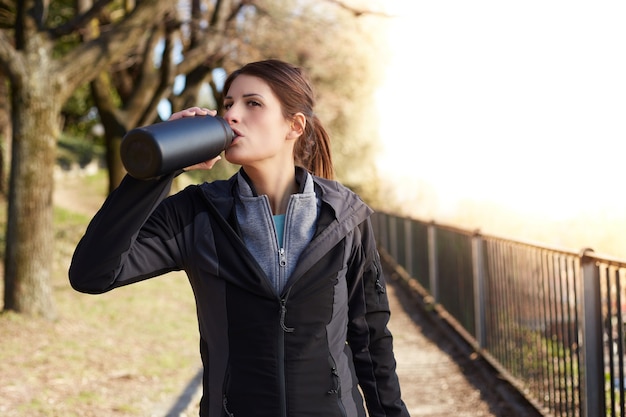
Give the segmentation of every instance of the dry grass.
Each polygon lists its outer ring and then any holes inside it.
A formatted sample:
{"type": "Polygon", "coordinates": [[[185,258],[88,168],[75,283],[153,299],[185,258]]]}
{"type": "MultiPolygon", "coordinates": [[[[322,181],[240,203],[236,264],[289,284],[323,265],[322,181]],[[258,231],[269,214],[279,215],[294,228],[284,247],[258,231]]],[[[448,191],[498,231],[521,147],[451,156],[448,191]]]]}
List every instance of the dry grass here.
{"type": "Polygon", "coordinates": [[[70,286],[67,279],[67,270],[72,252],[91,215],[85,212],[100,205],[103,194],[94,190],[103,190],[104,177],[97,178],[74,178],[62,186],[64,208],[55,209],[56,254],[53,283],[53,294],[58,316],[54,322],[22,316],[11,312],[0,313],[0,415],[5,417],[74,416],[164,416],[170,406],[200,367],[194,299],[185,276],[179,272],[96,296],[77,293],[70,286]]]}

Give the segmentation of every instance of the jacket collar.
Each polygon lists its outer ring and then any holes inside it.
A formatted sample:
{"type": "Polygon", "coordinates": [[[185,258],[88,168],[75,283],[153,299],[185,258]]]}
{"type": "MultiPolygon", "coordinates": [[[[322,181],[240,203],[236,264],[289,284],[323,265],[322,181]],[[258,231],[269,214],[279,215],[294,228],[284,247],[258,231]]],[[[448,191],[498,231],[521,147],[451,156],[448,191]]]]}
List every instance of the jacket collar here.
{"type": "MultiPolygon", "coordinates": [[[[360,197],[338,182],[311,175],[308,171],[300,167],[296,167],[296,179],[302,190],[312,186],[322,204],[318,226],[318,233],[335,221],[343,228],[347,230],[357,226],[373,213],[372,209],[363,202],[360,197]]],[[[204,194],[222,216],[237,230],[234,206],[234,199],[238,191],[242,192],[239,182],[241,178],[246,184],[251,195],[256,195],[250,180],[241,168],[238,173],[227,180],[215,181],[201,186],[204,194]]]]}

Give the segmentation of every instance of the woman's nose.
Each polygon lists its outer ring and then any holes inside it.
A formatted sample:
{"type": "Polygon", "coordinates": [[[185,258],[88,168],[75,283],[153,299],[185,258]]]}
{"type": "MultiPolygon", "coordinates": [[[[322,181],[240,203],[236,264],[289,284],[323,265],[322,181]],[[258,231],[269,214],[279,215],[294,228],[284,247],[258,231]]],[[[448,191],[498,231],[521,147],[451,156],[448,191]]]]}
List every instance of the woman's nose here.
{"type": "Polygon", "coordinates": [[[239,122],[238,121],[238,117],[236,113],[236,111],[234,111],[234,106],[232,106],[226,111],[225,112],[223,118],[230,124],[239,122]]]}

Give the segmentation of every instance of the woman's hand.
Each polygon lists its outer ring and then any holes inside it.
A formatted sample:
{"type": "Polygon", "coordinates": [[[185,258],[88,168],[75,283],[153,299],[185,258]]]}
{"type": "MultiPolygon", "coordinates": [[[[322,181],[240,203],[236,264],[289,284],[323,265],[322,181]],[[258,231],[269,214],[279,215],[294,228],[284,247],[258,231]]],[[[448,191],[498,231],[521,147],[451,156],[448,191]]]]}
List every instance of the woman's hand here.
{"type": "MultiPolygon", "coordinates": [[[[205,108],[196,107],[192,107],[172,114],[168,120],[173,120],[180,119],[186,117],[204,116],[209,115],[215,117],[218,111],[205,108]]],[[[183,171],[202,170],[208,170],[212,168],[222,157],[218,155],[218,156],[212,159],[187,167],[183,169],[183,171]]]]}
{"type": "Polygon", "coordinates": [[[217,115],[217,111],[205,108],[195,107],[190,107],[192,108],[185,109],[172,114],[168,120],[174,120],[186,117],[202,116],[209,115],[213,116],[213,117],[217,115]]]}
{"type": "Polygon", "coordinates": [[[184,168],[183,171],[202,170],[208,170],[212,169],[215,164],[220,160],[223,159],[219,155],[218,156],[212,159],[193,165],[189,167],[184,168]]]}

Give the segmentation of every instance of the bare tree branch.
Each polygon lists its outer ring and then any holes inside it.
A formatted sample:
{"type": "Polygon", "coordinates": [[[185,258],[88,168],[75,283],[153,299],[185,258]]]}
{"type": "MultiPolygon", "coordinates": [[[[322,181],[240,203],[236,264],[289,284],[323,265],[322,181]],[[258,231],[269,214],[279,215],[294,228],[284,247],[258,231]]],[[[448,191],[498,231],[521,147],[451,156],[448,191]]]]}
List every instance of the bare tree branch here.
{"type": "Polygon", "coordinates": [[[147,32],[146,28],[150,27],[174,6],[170,0],[152,0],[141,2],[134,11],[121,21],[110,26],[108,31],[92,41],[87,42],[75,48],[69,53],[58,61],[57,68],[64,73],[64,78],[71,87],[66,91],[73,91],[75,87],[88,80],[92,79],[108,65],[123,57],[137,43],[137,39],[144,38],[147,32]]]}
{"type": "Polygon", "coordinates": [[[84,27],[93,19],[97,17],[100,12],[109,4],[114,0],[97,0],[89,10],[82,14],[78,15],[72,20],[60,26],[50,30],[51,37],[54,39],[74,32],[84,27]]]}

